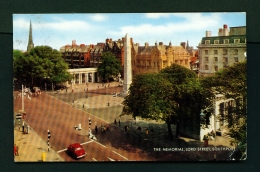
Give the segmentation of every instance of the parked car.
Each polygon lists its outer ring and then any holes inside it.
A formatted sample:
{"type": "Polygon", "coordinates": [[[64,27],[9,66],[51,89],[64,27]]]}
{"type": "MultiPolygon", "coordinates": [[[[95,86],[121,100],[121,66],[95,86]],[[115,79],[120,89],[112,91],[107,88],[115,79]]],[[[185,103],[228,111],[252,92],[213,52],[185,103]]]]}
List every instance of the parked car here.
{"type": "Polygon", "coordinates": [[[72,157],[76,159],[83,158],[86,154],[86,153],[82,146],[78,143],[73,143],[75,144],[70,144],[67,149],[67,153],[72,156],[72,157]]]}

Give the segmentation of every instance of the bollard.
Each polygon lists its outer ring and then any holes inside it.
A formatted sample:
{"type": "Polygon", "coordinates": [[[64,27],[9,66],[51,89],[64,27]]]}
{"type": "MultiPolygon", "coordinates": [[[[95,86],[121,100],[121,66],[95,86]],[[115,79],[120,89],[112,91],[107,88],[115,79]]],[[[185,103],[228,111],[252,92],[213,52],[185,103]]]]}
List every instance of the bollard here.
{"type": "Polygon", "coordinates": [[[82,107],[83,109],[84,107],[84,103],[82,107]]]}
{"type": "Polygon", "coordinates": [[[46,160],[46,152],[44,152],[46,151],[42,152],[42,161],[45,162],[46,160]]]}
{"type": "Polygon", "coordinates": [[[27,134],[29,134],[29,126],[27,126],[27,134]]]}
{"type": "Polygon", "coordinates": [[[109,102],[108,101],[107,106],[109,106],[109,102]]]}

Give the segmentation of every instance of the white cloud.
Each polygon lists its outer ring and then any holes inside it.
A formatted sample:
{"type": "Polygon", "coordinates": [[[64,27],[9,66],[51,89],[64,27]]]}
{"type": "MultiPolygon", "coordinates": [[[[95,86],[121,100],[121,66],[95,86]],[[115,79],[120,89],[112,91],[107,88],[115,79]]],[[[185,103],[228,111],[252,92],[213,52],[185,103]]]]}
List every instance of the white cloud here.
{"type": "Polygon", "coordinates": [[[92,20],[100,22],[100,21],[104,21],[106,18],[106,16],[104,15],[98,14],[96,14],[91,17],[92,20]]]}
{"type": "Polygon", "coordinates": [[[152,18],[157,19],[163,17],[167,17],[165,18],[170,17],[171,14],[169,13],[148,13],[144,15],[146,16],[144,17],[148,18],[152,18]]]}
{"type": "MultiPolygon", "coordinates": [[[[32,20],[32,26],[34,31],[39,30],[46,29],[50,29],[60,31],[72,31],[70,32],[85,30],[94,29],[93,27],[95,26],[91,25],[85,21],[77,20],[67,20],[57,19],[57,17],[55,22],[42,22],[44,21],[34,22],[32,20]]],[[[19,29],[17,28],[29,30],[29,21],[23,20],[25,19],[19,18],[21,19],[14,20],[13,25],[14,28],[19,29]]]]}

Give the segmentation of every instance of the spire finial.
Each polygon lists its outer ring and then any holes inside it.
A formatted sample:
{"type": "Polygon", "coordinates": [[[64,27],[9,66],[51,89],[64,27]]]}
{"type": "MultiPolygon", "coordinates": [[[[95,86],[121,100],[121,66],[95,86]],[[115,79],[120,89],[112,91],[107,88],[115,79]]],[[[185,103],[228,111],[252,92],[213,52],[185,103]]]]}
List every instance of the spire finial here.
{"type": "Polygon", "coordinates": [[[34,48],[33,40],[32,35],[32,28],[31,19],[30,21],[30,25],[29,32],[29,36],[27,49],[28,53],[32,48],[34,48]]]}

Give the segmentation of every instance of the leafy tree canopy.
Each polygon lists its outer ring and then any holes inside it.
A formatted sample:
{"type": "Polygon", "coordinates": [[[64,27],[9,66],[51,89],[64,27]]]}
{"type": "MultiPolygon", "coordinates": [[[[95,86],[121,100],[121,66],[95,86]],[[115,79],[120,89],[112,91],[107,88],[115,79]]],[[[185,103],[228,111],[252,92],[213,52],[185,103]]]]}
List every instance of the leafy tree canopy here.
{"type": "Polygon", "coordinates": [[[47,79],[51,82],[57,83],[62,83],[66,81],[71,80],[72,76],[67,72],[68,66],[68,65],[63,59],[60,53],[56,50],[48,46],[38,46],[34,48],[29,52],[23,53],[22,53],[16,50],[14,50],[14,76],[18,78],[20,80],[25,79],[29,82],[30,80],[33,85],[41,84],[42,79],[47,79]]]}
{"type": "Polygon", "coordinates": [[[117,76],[121,70],[121,68],[120,61],[110,52],[104,52],[101,58],[102,62],[99,66],[97,70],[100,77],[101,77],[106,80],[110,77],[113,76],[117,76]]]}
{"type": "MultiPolygon", "coordinates": [[[[168,133],[171,138],[171,132],[170,123],[179,123],[183,127],[190,127],[190,130],[195,130],[196,127],[196,132],[199,132],[199,128],[200,124],[199,118],[200,110],[205,106],[209,104],[210,100],[206,97],[210,93],[204,90],[194,72],[179,65],[174,64],[164,69],[157,74],[148,74],[136,75],[129,89],[129,95],[125,99],[123,103],[124,106],[123,113],[127,114],[131,114],[135,117],[136,116],[140,116],[144,118],[159,120],[164,120],[168,125],[168,133]]],[[[178,131],[176,129],[176,135],[178,135],[178,131]]]]}
{"type": "Polygon", "coordinates": [[[246,71],[247,67],[246,66],[247,62],[237,63],[234,65],[218,72],[214,75],[210,77],[203,78],[202,81],[204,87],[213,89],[214,91],[223,95],[227,98],[233,99],[233,103],[228,105],[227,109],[227,113],[224,117],[224,119],[228,124],[229,130],[230,130],[229,134],[233,139],[231,143],[237,144],[246,140],[247,112],[247,96],[246,71]]]}

